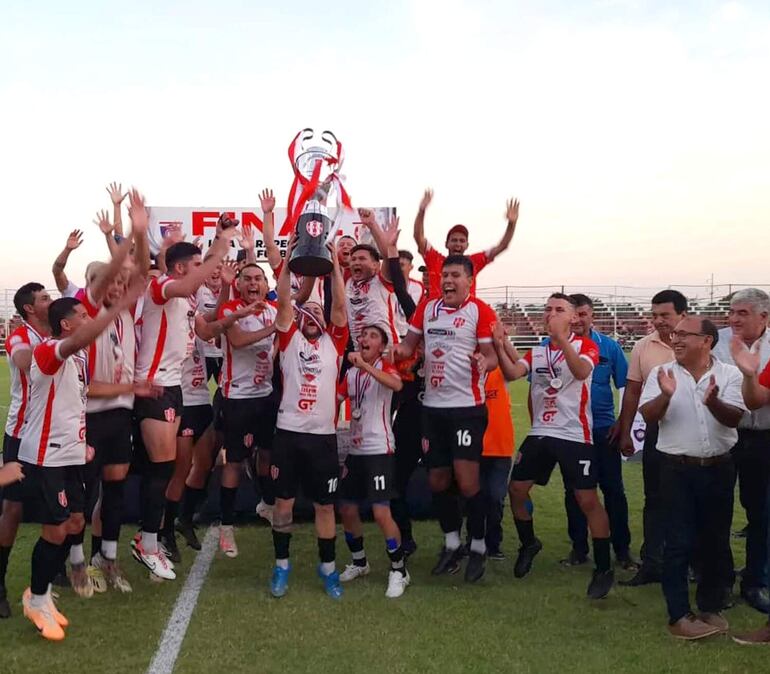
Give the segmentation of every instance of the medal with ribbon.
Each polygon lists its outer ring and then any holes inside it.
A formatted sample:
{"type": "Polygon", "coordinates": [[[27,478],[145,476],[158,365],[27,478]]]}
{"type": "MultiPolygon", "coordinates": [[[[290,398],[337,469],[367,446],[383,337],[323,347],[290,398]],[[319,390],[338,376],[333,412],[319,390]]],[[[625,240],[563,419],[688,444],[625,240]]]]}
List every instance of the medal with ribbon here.
{"type": "MultiPolygon", "coordinates": [[[[351,414],[352,418],[356,420],[361,419],[363,404],[366,392],[370,386],[372,377],[371,373],[365,372],[361,368],[357,368],[355,376],[355,387],[353,399],[353,408],[351,414]]],[[[379,358],[373,365],[375,368],[380,359],[379,358]]]]}
{"type": "Polygon", "coordinates": [[[551,376],[550,382],[550,387],[558,391],[563,385],[563,381],[556,375],[556,366],[565,358],[563,350],[559,349],[553,350],[550,344],[545,348],[546,361],[549,373],[551,376]]]}

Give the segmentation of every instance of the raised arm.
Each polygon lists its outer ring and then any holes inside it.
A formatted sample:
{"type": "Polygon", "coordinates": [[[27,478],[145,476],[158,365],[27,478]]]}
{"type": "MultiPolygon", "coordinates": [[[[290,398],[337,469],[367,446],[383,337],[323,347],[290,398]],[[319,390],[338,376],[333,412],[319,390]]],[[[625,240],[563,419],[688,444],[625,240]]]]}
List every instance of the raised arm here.
{"type": "Polygon", "coordinates": [[[487,259],[490,262],[501,253],[505,251],[509,246],[514,235],[519,213],[519,200],[512,199],[507,202],[506,214],[507,222],[505,233],[497,245],[490,249],[487,253],[487,259]]]}
{"type": "MultiPolygon", "coordinates": [[[[275,324],[277,330],[284,332],[288,331],[294,319],[291,295],[291,290],[290,273],[287,265],[282,265],[278,278],[276,290],[278,300],[277,313],[275,324]]],[[[289,252],[293,249],[296,244],[296,235],[292,235],[289,244],[289,252]]]]}
{"type": "Polygon", "coordinates": [[[129,194],[129,217],[131,221],[131,235],[134,241],[134,249],[133,256],[137,271],[140,275],[145,276],[149,273],[150,265],[151,264],[148,237],[149,219],[143,196],[136,189],[132,189],[129,194]]]}
{"type": "Polygon", "coordinates": [[[498,322],[493,325],[493,346],[498,358],[498,364],[504,376],[507,381],[513,381],[526,376],[528,372],[528,368],[521,362],[521,357],[515,347],[508,338],[506,330],[502,323],[498,322]]]}
{"type": "Polygon", "coordinates": [[[756,410],[770,403],[770,388],[761,385],[759,380],[760,354],[754,349],[750,350],[739,336],[733,336],[730,343],[730,351],[736,365],[743,375],[742,390],[744,401],[749,410],[756,410]]]}
{"type": "Polygon", "coordinates": [[[57,288],[60,293],[65,293],[69,284],[69,279],[64,271],[70,254],[82,244],[83,239],[83,235],[82,231],[76,229],[71,232],[68,237],[64,248],[54,261],[52,271],[57,288]]]}
{"type": "Polygon", "coordinates": [[[241,249],[245,251],[246,255],[245,260],[247,264],[257,264],[257,258],[255,250],[256,246],[254,226],[244,224],[242,228],[242,235],[240,243],[241,249]]]}
{"type": "Polygon", "coordinates": [[[379,383],[396,392],[403,390],[403,383],[400,376],[386,372],[381,369],[376,367],[372,364],[365,362],[360,354],[354,351],[348,354],[348,359],[352,366],[356,367],[369,374],[379,383]]]}
{"type": "Polygon", "coordinates": [[[331,273],[332,280],[331,285],[332,299],[331,312],[330,316],[332,324],[339,327],[343,327],[347,325],[347,318],[345,288],[343,277],[338,258],[335,244],[331,241],[327,246],[331,253],[333,264],[333,269],[331,273]]]}
{"type": "Polygon", "coordinates": [[[424,222],[425,212],[433,197],[433,191],[430,189],[426,189],[420,203],[414,225],[414,238],[418,248],[418,251],[423,257],[428,247],[428,242],[424,233],[424,222]]]}
{"type": "Polygon", "coordinates": [[[118,245],[114,235],[114,226],[110,223],[107,211],[103,210],[96,213],[96,216],[92,222],[97,225],[104,236],[110,254],[114,256],[118,245]]]}
{"type": "Polygon", "coordinates": [[[114,233],[119,237],[124,238],[124,232],[122,224],[121,205],[128,193],[122,193],[122,184],[111,182],[106,189],[113,205],[113,211],[114,233]]]}
{"type": "Polygon", "coordinates": [[[263,214],[263,241],[266,253],[266,257],[272,270],[277,270],[281,264],[282,258],[280,251],[275,242],[275,233],[274,218],[275,198],[271,189],[264,189],[260,195],[260,203],[263,214]]]}
{"type": "Polygon", "coordinates": [[[101,303],[110,285],[122,270],[123,265],[129,254],[133,241],[131,237],[123,239],[116,247],[115,252],[107,265],[103,270],[89,286],[88,292],[92,300],[97,304],[101,303]]]}
{"type": "Polygon", "coordinates": [[[389,253],[386,265],[389,271],[394,293],[407,319],[411,318],[417,306],[408,291],[406,284],[400,265],[400,259],[396,250],[395,257],[389,253]]]}

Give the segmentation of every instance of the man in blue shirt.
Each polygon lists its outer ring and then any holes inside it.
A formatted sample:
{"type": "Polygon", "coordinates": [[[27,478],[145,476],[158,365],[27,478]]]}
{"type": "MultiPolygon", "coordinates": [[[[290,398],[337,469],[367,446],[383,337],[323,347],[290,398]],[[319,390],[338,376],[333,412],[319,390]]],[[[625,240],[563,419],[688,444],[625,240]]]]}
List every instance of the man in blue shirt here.
{"type": "MultiPolygon", "coordinates": [[[[618,446],[619,431],[615,416],[614,397],[610,382],[619,390],[626,386],[627,360],[618,342],[593,329],[593,301],[585,294],[572,294],[572,298],[577,306],[571,329],[576,336],[590,337],[599,347],[599,363],[593,371],[591,391],[591,405],[593,420],[593,437],[598,465],[599,483],[610,522],[611,540],[617,562],[622,568],[635,570],[637,565],[630,553],[630,533],[628,521],[628,507],[622,476],[622,461],[618,446]]],[[[565,505],[568,521],[568,533],[572,543],[572,549],[567,559],[561,561],[568,566],[582,565],[588,561],[588,535],[586,519],[576,501],[572,490],[565,490],[565,505]]]]}

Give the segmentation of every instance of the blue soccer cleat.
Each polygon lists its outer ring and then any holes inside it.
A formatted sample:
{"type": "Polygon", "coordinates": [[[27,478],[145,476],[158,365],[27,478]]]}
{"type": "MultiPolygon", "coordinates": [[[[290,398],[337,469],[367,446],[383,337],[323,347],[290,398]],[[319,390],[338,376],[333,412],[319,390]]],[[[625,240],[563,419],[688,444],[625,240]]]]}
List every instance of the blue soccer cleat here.
{"type": "Polygon", "coordinates": [[[318,575],[323,581],[326,594],[333,599],[340,599],[343,593],[343,589],[340,580],[339,572],[335,571],[327,575],[323,574],[319,564],[318,571],[318,575]]]}
{"type": "Polygon", "coordinates": [[[270,588],[271,593],[274,597],[279,598],[285,595],[287,591],[290,568],[286,568],[275,566],[271,577],[270,588]]]}

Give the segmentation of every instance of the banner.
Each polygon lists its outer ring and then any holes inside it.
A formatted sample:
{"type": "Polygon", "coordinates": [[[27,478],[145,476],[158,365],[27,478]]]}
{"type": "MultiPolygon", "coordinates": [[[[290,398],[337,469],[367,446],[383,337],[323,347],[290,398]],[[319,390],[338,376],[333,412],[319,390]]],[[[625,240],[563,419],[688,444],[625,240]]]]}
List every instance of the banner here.
{"type": "MultiPolygon", "coordinates": [[[[240,208],[224,207],[199,208],[152,206],[148,208],[150,222],[148,234],[151,251],[154,256],[159,251],[164,234],[171,228],[179,226],[189,242],[199,237],[204,251],[210,246],[216,232],[216,224],[221,212],[227,213],[228,217],[238,219],[243,227],[252,227],[255,233],[256,255],[259,260],[265,260],[265,250],[262,234],[263,214],[259,208],[244,207],[240,208]]],[[[337,237],[345,235],[354,237],[358,243],[372,243],[371,234],[362,224],[358,218],[358,211],[354,210],[344,210],[337,226],[337,237]]],[[[291,232],[286,229],[287,208],[275,208],[274,213],[276,243],[284,257],[291,232]]],[[[395,207],[377,207],[372,208],[381,227],[387,230],[391,217],[396,215],[395,207]]],[[[337,216],[337,209],[329,209],[329,215],[334,220],[337,216]]],[[[238,243],[234,242],[234,251],[238,249],[238,243]]]]}

